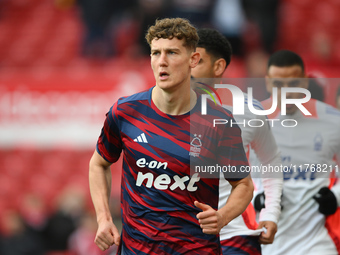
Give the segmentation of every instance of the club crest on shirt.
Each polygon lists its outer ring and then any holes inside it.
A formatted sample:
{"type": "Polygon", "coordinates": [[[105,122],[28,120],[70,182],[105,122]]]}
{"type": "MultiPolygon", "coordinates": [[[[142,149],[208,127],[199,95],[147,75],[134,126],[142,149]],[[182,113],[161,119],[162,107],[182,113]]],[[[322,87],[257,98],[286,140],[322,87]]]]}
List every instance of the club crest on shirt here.
{"type": "Polygon", "coordinates": [[[190,144],[190,150],[189,155],[195,157],[199,157],[201,150],[202,143],[200,137],[201,139],[201,135],[194,134],[194,138],[192,140],[190,144]]]}
{"type": "Polygon", "coordinates": [[[317,133],[315,137],[314,138],[314,151],[321,151],[322,149],[323,139],[320,133],[317,133]]]}

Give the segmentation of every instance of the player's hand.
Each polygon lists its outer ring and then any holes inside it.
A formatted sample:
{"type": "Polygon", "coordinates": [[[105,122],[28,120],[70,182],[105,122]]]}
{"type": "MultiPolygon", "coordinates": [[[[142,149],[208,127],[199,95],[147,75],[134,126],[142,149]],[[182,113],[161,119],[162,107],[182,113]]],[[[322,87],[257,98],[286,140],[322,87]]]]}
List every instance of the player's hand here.
{"type": "Polygon", "coordinates": [[[262,244],[272,244],[274,240],[275,235],[277,231],[277,224],[271,221],[263,221],[259,223],[258,229],[265,228],[268,230],[265,234],[263,231],[259,237],[259,242],[262,244]]]}
{"type": "Polygon", "coordinates": [[[98,223],[98,228],[95,239],[95,244],[103,251],[107,250],[108,248],[114,244],[119,245],[120,241],[120,236],[118,230],[112,221],[103,221],[98,223]]]}
{"type": "Polygon", "coordinates": [[[313,197],[319,204],[319,212],[325,215],[330,215],[335,213],[337,209],[338,205],[337,204],[337,200],[333,192],[327,187],[324,187],[319,190],[319,192],[313,197]]]}
{"type": "Polygon", "coordinates": [[[224,221],[222,215],[217,211],[210,206],[206,204],[201,203],[195,200],[194,205],[202,210],[202,212],[198,213],[197,216],[198,219],[203,232],[203,233],[210,234],[215,234],[213,235],[219,234],[219,233],[221,229],[224,225],[224,221]]]}

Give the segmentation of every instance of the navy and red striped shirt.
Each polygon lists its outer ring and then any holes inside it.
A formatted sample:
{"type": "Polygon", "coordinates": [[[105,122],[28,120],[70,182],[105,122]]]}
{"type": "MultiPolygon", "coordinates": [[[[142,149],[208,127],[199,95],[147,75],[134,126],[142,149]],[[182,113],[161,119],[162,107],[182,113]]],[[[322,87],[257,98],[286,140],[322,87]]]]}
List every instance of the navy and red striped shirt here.
{"type": "MultiPolygon", "coordinates": [[[[232,165],[238,168],[248,164],[243,148],[240,128],[236,125],[218,125],[213,128],[213,119],[221,119],[232,120],[232,114],[219,106],[215,106],[213,102],[208,99],[208,115],[201,115],[200,99],[190,113],[178,116],[168,115],[160,111],[153,103],[151,99],[151,90],[120,99],[113,105],[108,113],[100,136],[97,145],[97,151],[107,162],[115,163],[123,150],[123,163],[121,199],[122,220],[123,224],[121,243],[118,254],[124,249],[124,255],[129,254],[220,254],[219,236],[204,234],[195,215],[201,211],[193,205],[195,200],[209,205],[217,210],[219,193],[219,175],[212,175],[208,178],[202,178],[201,174],[195,173],[195,165],[232,165]]],[[[234,178],[245,178],[249,173],[241,173],[234,178]]]]}

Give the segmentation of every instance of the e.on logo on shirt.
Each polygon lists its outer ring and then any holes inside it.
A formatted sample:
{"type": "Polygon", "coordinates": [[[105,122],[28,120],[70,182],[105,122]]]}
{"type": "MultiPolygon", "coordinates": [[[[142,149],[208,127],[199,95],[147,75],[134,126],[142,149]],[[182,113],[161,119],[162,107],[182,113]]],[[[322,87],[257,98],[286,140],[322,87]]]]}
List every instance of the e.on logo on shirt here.
{"type": "Polygon", "coordinates": [[[137,160],[136,163],[137,166],[143,168],[147,166],[148,168],[153,169],[159,169],[161,168],[166,169],[168,164],[167,162],[159,162],[155,160],[148,162],[147,161],[145,158],[141,158],[137,160]]]}

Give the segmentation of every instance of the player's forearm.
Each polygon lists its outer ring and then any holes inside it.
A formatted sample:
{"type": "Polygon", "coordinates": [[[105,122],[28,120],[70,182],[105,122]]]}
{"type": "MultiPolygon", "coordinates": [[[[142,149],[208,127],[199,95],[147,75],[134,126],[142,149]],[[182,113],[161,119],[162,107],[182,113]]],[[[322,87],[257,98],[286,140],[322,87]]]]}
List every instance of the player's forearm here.
{"type": "Polygon", "coordinates": [[[276,178],[263,178],[263,182],[265,198],[265,208],[261,210],[259,221],[272,221],[276,223],[277,223],[281,212],[281,200],[283,181],[283,177],[279,178],[274,177],[276,178]]]}
{"type": "Polygon", "coordinates": [[[109,199],[111,191],[111,174],[109,166],[103,166],[96,163],[91,160],[90,162],[89,177],[89,181],[91,197],[93,202],[97,217],[97,221],[104,220],[111,220],[111,215],[109,207],[109,199]]]}
{"type": "Polygon", "coordinates": [[[226,225],[232,220],[244,212],[247,207],[251,201],[253,194],[254,187],[251,179],[248,175],[248,177],[241,180],[242,181],[234,182],[229,182],[232,186],[232,190],[230,195],[225,206],[222,207],[219,211],[225,220],[225,224],[223,225],[226,225]]]}
{"type": "MultiPolygon", "coordinates": [[[[277,223],[281,212],[281,200],[283,181],[283,171],[276,172],[272,171],[263,171],[262,176],[262,181],[265,197],[265,208],[261,210],[259,221],[271,221],[277,223]]],[[[262,165],[270,169],[275,167],[280,168],[282,163],[280,154],[273,136],[269,129],[264,129],[261,134],[259,141],[255,142],[253,145],[254,150],[262,165]],[[261,147],[258,146],[260,142],[262,142],[261,147]]]]}

